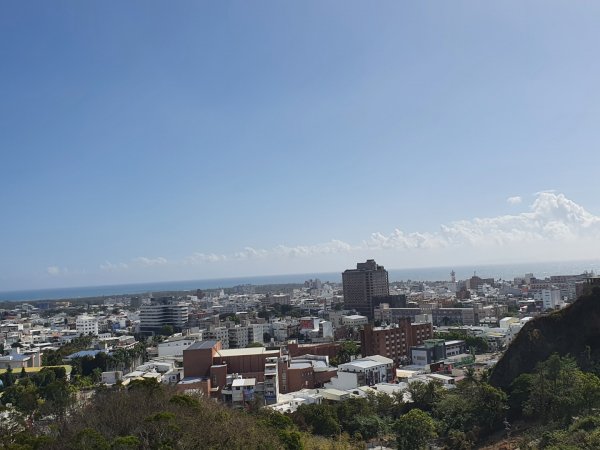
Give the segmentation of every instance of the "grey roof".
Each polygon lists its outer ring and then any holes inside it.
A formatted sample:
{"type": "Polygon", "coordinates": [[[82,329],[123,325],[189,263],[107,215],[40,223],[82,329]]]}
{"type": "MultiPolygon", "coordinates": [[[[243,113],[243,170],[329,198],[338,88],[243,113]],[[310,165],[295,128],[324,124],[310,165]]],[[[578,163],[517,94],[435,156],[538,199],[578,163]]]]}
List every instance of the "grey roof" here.
{"type": "Polygon", "coordinates": [[[76,352],[67,356],[65,359],[71,359],[90,356],[88,357],[95,357],[97,354],[102,353],[110,353],[104,350],[81,350],[83,351],[76,352]]]}
{"type": "Polygon", "coordinates": [[[195,343],[191,345],[186,349],[184,350],[208,349],[212,348],[216,345],[218,341],[214,340],[206,340],[204,341],[200,341],[195,343]]]}

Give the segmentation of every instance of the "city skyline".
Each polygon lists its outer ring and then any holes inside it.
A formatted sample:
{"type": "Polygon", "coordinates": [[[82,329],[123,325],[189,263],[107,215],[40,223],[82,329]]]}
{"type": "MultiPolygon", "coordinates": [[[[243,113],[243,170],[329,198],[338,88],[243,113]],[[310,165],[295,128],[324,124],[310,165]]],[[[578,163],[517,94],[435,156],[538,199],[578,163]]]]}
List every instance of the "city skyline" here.
{"type": "Polygon", "coordinates": [[[361,260],[374,259],[392,269],[400,268],[592,259],[600,252],[600,201],[591,168],[598,166],[600,61],[594,58],[600,5],[564,4],[552,1],[543,4],[454,2],[435,6],[382,2],[377,9],[359,2],[286,4],[265,1],[260,7],[237,2],[231,4],[135,2],[113,6],[74,2],[0,5],[0,52],[5,63],[0,71],[0,209],[2,213],[0,291],[27,289],[297,273],[339,272],[361,260]]]}

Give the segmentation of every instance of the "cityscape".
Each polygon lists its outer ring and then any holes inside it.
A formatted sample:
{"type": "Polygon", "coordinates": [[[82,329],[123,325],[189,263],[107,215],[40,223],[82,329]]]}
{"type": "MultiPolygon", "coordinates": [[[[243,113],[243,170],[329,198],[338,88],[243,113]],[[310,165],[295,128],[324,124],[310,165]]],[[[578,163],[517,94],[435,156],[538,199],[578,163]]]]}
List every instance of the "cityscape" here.
{"type": "MultiPolygon", "coordinates": [[[[527,323],[566,308],[600,282],[593,272],[556,275],[541,279],[529,272],[510,281],[476,276],[460,280],[452,270],[445,281],[413,281],[391,282],[384,266],[371,259],[341,272],[341,284],[313,278],[297,284],[269,285],[239,285],[231,288],[187,291],[158,296],[149,293],[66,300],[18,302],[3,310],[0,329],[6,355],[0,357],[1,382],[12,402],[4,414],[29,408],[22,393],[10,391],[17,380],[59,368],[65,384],[75,389],[71,406],[94,400],[96,389],[121,389],[150,382],[172,387],[176,392],[208,398],[230,408],[246,410],[259,408],[293,416],[309,405],[340,404],[353,399],[370,399],[373,395],[387,397],[391,403],[401,398],[404,405],[415,401],[415,387],[433,384],[450,392],[473,377],[486,377],[527,323]]],[[[39,390],[40,401],[52,402],[39,390]]],[[[47,419],[35,409],[42,424],[47,419]]]]}
{"type": "Polygon", "coordinates": [[[600,450],[600,191],[595,172],[600,165],[600,57],[600,2],[505,0],[501,2],[378,0],[278,1],[32,0],[0,2],[0,450],[600,450]]]}

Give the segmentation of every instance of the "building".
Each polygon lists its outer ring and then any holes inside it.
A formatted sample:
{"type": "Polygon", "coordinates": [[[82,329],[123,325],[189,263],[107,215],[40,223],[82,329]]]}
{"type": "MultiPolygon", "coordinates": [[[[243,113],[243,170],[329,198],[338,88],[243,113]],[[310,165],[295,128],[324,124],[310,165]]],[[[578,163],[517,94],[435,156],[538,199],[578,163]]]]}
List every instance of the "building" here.
{"type": "Polygon", "coordinates": [[[396,308],[390,307],[390,304],[382,303],[375,308],[374,309],[374,320],[387,324],[399,323],[400,320],[407,318],[412,321],[416,321],[416,317],[422,314],[421,308],[396,308]]]}
{"type": "Polygon", "coordinates": [[[381,304],[387,304],[393,308],[407,308],[407,300],[406,295],[402,294],[397,294],[395,295],[378,295],[374,296],[372,301],[373,305],[373,309],[381,304]]]}
{"type": "Polygon", "coordinates": [[[41,354],[38,348],[33,351],[29,351],[22,354],[20,347],[10,348],[10,353],[5,356],[0,356],[0,369],[7,369],[10,367],[13,371],[17,369],[31,367],[41,367],[41,354]]]}
{"type": "MultiPolygon", "coordinates": [[[[540,294],[541,299],[543,303],[543,307],[545,310],[558,308],[564,305],[564,302],[559,289],[543,289],[540,294]]],[[[534,294],[534,300],[536,297],[534,294]]]]}
{"type": "Polygon", "coordinates": [[[312,355],[326,356],[331,359],[337,356],[341,348],[340,343],[323,343],[303,344],[299,344],[296,342],[290,342],[287,346],[287,353],[292,358],[298,357],[309,354],[312,355]]]}
{"type": "Polygon", "coordinates": [[[357,315],[353,315],[341,316],[341,324],[344,326],[353,327],[357,327],[362,326],[368,324],[369,321],[367,316],[357,315]]]}
{"type": "Polygon", "coordinates": [[[162,342],[157,345],[158,357],[177,356],[183,356],[183,350],[197,341],[202,339],[199,335],[199,339],[183,336],[179,336],[177,337],[172,337],[167,340],[162,342]]]}
{"type": "Polygon", "coordinates": [[[364,356],[381,355],[394,361],[395,364],[402,364],[408,362],[410,355],[410,347],[422,344],[425,340],[433,338],[433,328],[431,323],[411,323],[409,319],[400,319],[399,323],[381,327],[375,327],[371,325],[364,326],[360,333],[361,339],[361,351],[364,356]]]}
{"type": "Polygon", "coordinates": [[[223,401],[227,403],[230,403],[241,406],[253,401],[255,397],[256,379],[252,378],[244,378],[238,375],[228,375],[226,383],[221,392],[223,401]]]}
{"type": "Polygon", "coordinates": [[[256,384],[263,384],[265,403],[270,404],[276,403],[279,395],[305,388],[312,388],[321,386],[335,375],[335,369],[328,365],[328,356],[308,355],[293,358],[288,355],[282,355],[281,350],[268,350],[263,347],[258,347],[242,349],[222,349],[220,341],[205,341],[196,343],[183,351],[184,379],[195,379],[199,382],[204,381],[207,385],[204,391],[213,397],[220,398],[223,390],[229,396],[232,375],[239,376],[245,379],[252,378],[256,380],[256,384]]]}
{"type": "Polygon", "coordinates": [[[360,386],[371,386],[380,383],[392,382],[395,376],[394,369],[394,361],[388,358],[378,355],[374,355],[354,360],[349,363],[342,364],[338,366],[337,376],[332,378],[330,382],[325,384],[325,388],[330,388],[344,390],[354,389],[360,386]]]}
{"type": "Polygon", "coordinates": [[[265,359],[264,385],[263,394],[266,405],[271,405],[279,402],[279,371],[278,367],[279,359],[278,357],[270,357],[265,359]]]}
{"type": "Polygon", "coordinates": [[[428,365],[434,362],[443,360],[447,358],[445,342],[443,339],[429,339],[424,342],[423,345],[415,346],[411,348],[411,356],[412,364],[423,366],[428,365]]]}
{"type": "Polygon", "coordinates": [[[94,336],[98,335],[99,328],[98,319],[97,317],[86,315],[81,315],[76,318],[76,330],[79,335],[94,335],[94,336]]]}
{"type": "Polygon", "coordinates": [[[241,349],[223,349],[220,341],[209,340],[207,341],[197,342],[183,351],[184,380],[191,378],[199,379],[208,382],[208,393],[217,398],[221,398],[221,389],[227,386],[227,375],[236,374],[246,378],[255,378],[259,383],[264,381],[266,362],[272,358],[279,358],[281,354],[280,350],[268,350],[263,347],[257,347],[241,349]]]}
{"type": "Polygon", "coordinates": [[[368,260],[364,263],[358,263],[356,269],[349,269],[343,272],[342,276],[344,300],[345,307],[356,310],[360,314],[372,318],[373,316],[373,297],[384,296],[389,296],[389,284],[388,273],[383,266],[377,265],[374,260],[368,260]]]}
{"type": "Polygon", "coordinates": [[[237,348],[244,348],[248,346],[249,342],[249,332],[248,327],[236,325],[236,326],[229,328],[228,331],[229,349],[237,348]]]}
{"type": "Polygon", "coordinates": [[[172,326],[175,332],[181,332],[187,325],[189,312],[187,303],[175,300],[173,297],[164,297],[154,301],[149,305],[143,305],[140,310],[140,331],[145,334],[150,334],[159,333],[164,326],[172,326]]]}
{"type": "Polygon", "coordinates": [[[270,305],[278,304],[281,305],[290,305],[291,303],[291,296],[288,294],[274,294],[266,297],[265,300],[270,305]]]}
{"type": "Polygon", "coordinates": [[[458,355],[467,353],[466,344],[464,340],[449,340],[445,342],[445,349],[447,358],[458,355]]]}
{"type": "Polygon", "coordinates": [[[333,339],[333,326],[331,322],[314,317],[304,317],[299,319],[299,333],[303,335],[305,339],[333,339]]]}
{"type": "Polygon", "coordinates": [[[211,340],[215,340],[221,342],[222,348],[225,349],[229,349],[229,329],[223,326],[219,326],[217,327],[213,327],[209,330],[205,332],[206,339],[211,340]]]}
{"type": "MultiPolygon", "coordinates": [[[[437,326],[466,325],[479,325],[480,314],[484,314],[486,310],[485,308],[480,309],[476,304],[474,307],[460,308],[447,307],[419,308],[392,308],[387,304],[383,303],[374,309],[374,319],[389,324],[398,323],[402,320],[408,318],[412,321],[417,321],[417,317],[424,314],[431,315],[433,324],[437,326]]],[[[493,310],[494,315],[497,312],[493,310]]],[[[487,308],[491,310],[494,308],[487,308]]]]}

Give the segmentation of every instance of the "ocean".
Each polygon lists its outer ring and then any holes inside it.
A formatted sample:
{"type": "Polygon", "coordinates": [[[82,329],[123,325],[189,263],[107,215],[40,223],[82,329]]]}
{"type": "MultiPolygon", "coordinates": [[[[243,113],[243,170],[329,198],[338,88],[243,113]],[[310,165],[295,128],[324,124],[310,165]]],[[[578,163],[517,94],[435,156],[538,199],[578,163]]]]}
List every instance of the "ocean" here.
{"type": "MultiPolygon", "coordinates": [[[[154,292],[225,288],[248,284],[259,285],[295,283],[302,283],[307,280],[318,278],[323,281],[341,282],[341,272],[337,273],[314,273],[215,279],[173,281],[97,286],[59,288],[0,292],[0,301],[20,301],[70,299],[127,294],[142,294],[154,292]]],[[[510,280],[526,273],[533,273],[536,277],[541,278],[553,275],[572,274],[580,274],[586,271],[600,274],[600,260],[587,260],[585,261],[574,261],[493,265],[475,265],[469,266],[420,268],[406,269],[388,269],[390,282],[411,280],[416,281],[437,281],[450,280],[450,271],[455,270],[457,280],[470,278],[474,273],[483,278],[490,278],[510,280]]]]}

